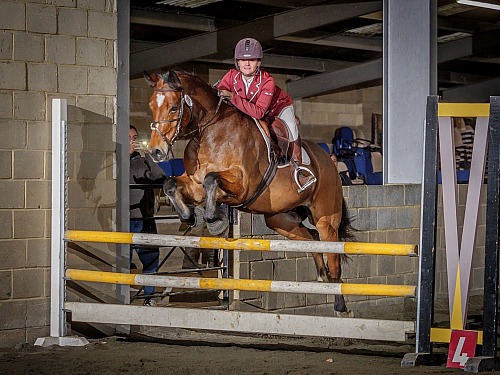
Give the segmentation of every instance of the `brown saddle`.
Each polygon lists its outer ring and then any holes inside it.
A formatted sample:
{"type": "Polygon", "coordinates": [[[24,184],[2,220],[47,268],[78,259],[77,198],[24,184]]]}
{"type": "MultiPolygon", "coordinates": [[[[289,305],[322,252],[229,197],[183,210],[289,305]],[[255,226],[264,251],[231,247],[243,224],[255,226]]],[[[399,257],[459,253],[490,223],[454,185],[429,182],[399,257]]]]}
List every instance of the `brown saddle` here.
{"type": "Polygon", "coordinates": [[[291,149],[289,139],[288,129],[284,121],[276,117],[265,117],[259,121],[263,128],[265,132],[268,136],[271,141],[271,146],[276,155],[280,165],[288,163],[291,157],[291,149]]]}

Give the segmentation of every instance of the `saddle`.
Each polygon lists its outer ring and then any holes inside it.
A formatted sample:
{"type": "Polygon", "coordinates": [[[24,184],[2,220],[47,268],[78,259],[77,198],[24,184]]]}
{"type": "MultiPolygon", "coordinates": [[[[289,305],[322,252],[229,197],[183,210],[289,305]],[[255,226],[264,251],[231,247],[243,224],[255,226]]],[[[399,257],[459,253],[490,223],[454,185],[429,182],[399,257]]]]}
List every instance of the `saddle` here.
{"type": "Polygon", "coordinates": [[[271,146],[273,150],[277,157],[278,162],[278,166],[287,165],[292,157],[291,152],[292,147],[290,147],[288,129],[284,121],[279,118],[267,116],[260,120],[259,121],[266,134],[271,141],[271,146]]]}

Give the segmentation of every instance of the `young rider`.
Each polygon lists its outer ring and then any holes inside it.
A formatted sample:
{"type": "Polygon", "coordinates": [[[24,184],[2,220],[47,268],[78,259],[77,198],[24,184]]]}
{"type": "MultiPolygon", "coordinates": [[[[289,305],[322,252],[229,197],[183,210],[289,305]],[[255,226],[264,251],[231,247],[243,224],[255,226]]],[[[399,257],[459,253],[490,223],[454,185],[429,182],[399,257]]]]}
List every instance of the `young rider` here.
{"type": "Polygon", "coordinates": [[[234,56],[236,69],[231,69],[222,79],[218,85],[219,95],[226,98],[238,109],[254,118],[261,119],[266,116],[277,117],[284,121],[288,129],[290,144],[292,148],[292,157],[290,162],[294,169],[294,176],[300,192],[306,189],[314,183],[316,179],[312,172],[307,168],[302,166],[301,142],[293,106],[292,98],[283,90],[276,85],[273,77],[267,72],[260,69],[263,52],[260,43],[252,38],[244,38],[237,43],[234,56]]]}

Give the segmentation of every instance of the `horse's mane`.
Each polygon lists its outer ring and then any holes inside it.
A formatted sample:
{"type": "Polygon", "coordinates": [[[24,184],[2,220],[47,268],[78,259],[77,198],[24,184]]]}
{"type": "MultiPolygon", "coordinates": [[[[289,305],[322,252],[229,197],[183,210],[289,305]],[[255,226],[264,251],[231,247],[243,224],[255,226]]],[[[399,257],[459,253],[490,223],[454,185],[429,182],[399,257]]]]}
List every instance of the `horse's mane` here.
{"type": "Polygon", "coordinates": [[[181,76],[186,79],[194,83],[195,85],[200,86],[206,91],[211,93],[216,96],[217,94],[217,90],[214,86],[210,85],[203,80],[197,75],[193,73],[186,71],[181,70],[177,71],[167,71],[169,72],[158,74],[170,88],[174,90],[182,90],[183,87],[177,76],[181,76]]]}
{"type": "MultiPolygon", "coordinates": [[[[167,84],[172,90],[181,91],[187,88],[192,89],[194,88],[202,91],[212,97],[214,103],[219,103],[219,97],[217,88],[207,83],[197,75],[188,71],[178,70],[179,71],[173,70],[163,73],[157,75],[163,79],[164,84],[167,84]]],[[[252,125],[254,121],[252,117],[238,109],[228,101],[224,101],[230,112],[237,112],[244,118],[246,118],[252,125]]]]}

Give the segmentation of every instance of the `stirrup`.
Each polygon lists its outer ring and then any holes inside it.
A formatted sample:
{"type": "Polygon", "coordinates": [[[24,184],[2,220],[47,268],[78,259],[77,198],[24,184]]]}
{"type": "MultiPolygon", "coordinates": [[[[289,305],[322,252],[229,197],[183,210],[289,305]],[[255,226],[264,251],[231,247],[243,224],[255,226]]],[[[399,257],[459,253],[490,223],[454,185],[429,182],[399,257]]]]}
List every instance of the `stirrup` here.
{"type": "Polygon", "coordinates": [[[300,166],[294,161],[296,160],[291,159],[291,162],[294,168],[294,180],[298,187],[297,192],[300,193],[307,189],[317,181],[316,177],[310,169],[304,166],[300,166]],[[301,185],[299,179],[299,173],[300,171],[304,171],[308,173],[312,177],[303,185],[301,185]]]}

